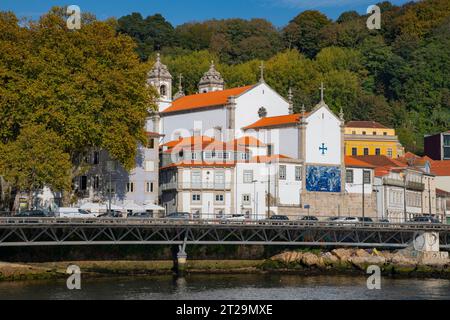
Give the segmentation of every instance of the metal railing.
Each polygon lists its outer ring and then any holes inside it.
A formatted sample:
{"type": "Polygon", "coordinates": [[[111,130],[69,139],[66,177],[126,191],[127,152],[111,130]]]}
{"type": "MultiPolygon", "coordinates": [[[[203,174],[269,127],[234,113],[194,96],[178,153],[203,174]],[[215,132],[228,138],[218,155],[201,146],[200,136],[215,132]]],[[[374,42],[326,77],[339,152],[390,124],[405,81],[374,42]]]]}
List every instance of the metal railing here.
{"type": "Polygon", "coordinates": [[[167,190],[186,189],[205,190],[227,190],[231,189],[231,183],[225,183],[205,182],[171,182],[167,183],[163,183],[159,186],[162,191],[167,190]]]}

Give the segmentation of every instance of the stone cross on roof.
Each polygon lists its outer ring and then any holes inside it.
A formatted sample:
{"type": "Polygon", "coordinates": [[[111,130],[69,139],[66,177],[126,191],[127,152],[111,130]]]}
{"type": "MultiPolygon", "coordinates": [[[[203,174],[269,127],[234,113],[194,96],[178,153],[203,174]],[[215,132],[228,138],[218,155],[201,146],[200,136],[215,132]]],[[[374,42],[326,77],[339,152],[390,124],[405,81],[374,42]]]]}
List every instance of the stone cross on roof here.
{"type": "Polygon", "coordinates": [[[321,82],[321,88],[320,86],[321,94],[321,101],[324,101],[324,91],[326,88],[325,89],[324,84],[325,83],[321,82]]]}

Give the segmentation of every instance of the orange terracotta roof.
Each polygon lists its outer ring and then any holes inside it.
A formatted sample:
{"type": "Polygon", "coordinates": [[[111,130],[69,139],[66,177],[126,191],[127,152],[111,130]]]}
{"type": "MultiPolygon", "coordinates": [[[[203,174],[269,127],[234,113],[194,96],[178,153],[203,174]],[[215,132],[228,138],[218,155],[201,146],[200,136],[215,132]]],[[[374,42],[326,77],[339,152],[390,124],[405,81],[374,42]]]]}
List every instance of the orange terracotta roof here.
{"type": "Polygon", "coordinates": [[[264,147],[267,145],[265,144],[256,138],[255,138],[251,136],[245,136],[234,140],[234,142],[240,145],[251,147],[264,147]]]}
{"type": "Polygon", "coordinates": [[[389,129],[389,128],[377,122],[373,121],[349,121],[346,125],[347,128],[374,128],[385,129],[389,129]]]}
{"type": "Polygon", "coordinates": [[[302,116],[301,114],[289,114],[291,115],[286,115],[262,118],[254,123],[244,128],[244,130],[256,129],[273,127],[280,126],[293,125],[299,122],[302,116]]]}
{"type": "Polygon", "coordinates": [[[147,136],[155,137],[159,136],[163,136],[157,132],[146,131],[145,134],[147,136]]]}
{"type": "Polygon", "coordinates": [[[196,109],[214,106],[221,106],[227,104],[229,97],[234,96],[238,96],[254,87],[254,84],[249,86],[235,88],[219,91],[190,95],[180,98],[176,100],[165,110],[161,113],[162,115],[174,112],[186,111],[196,109]]]}
{"type": "Polygon", "coordinates": [[[378,167],[376,168],[375,169],[375,176],[378,177],[382,177],[389,174],[391,170],[391,168],[389,167],[378,167]]]}
{"type": "Polygon", "coordinates": [[[371,168],[375,168],[375,166],[373,165],[356,158],[351,156],[345,156],[345,165],[348,167],[352,167],[371,168]]]}
{"type": "Polygon", "coordinates": [[[168,143],[163,144],[164,147],[172,148],[176,146],[180,147],[196,145],[200,144],[201,145],[205,143],[210,143],[214,141],[214,139],[210,137],[206,136],[189,136],[191,137],[180,138],[179,140],[175,140],[167,142],[168,143]]]}
{"type": "Polygon", "coordinates": [[[431,172],[433,175],[440,176],[450,176],[450,160],[444,160],[440,161],[433,161],[431,164],[431,172]]]}
{"type": "Polygon", "coordinates": [[[408,165],[402,162],[395,159],[390,158],[386,156],[380,155],[373,155],[371,156],[358,156],[354,158],[358,158],[357,159],[375,166],[376,167],[389,167],[393,168],[394,167],[398,167],[403,168],[408,166],[408,165]]]}

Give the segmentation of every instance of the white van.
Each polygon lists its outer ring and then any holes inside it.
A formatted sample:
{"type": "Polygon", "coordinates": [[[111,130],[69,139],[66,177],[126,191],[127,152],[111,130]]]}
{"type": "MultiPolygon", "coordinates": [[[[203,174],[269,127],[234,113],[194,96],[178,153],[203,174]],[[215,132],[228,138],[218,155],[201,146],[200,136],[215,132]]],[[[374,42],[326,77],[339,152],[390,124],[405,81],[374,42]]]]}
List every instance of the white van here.
{"type": "Polygon", "coordinates": [[[56,211],[56,217],[63,218],[93,218],[97,217],[97,214],[88,212],[88,211],[80,209],[81,208],[58,208],[56,211]]]}

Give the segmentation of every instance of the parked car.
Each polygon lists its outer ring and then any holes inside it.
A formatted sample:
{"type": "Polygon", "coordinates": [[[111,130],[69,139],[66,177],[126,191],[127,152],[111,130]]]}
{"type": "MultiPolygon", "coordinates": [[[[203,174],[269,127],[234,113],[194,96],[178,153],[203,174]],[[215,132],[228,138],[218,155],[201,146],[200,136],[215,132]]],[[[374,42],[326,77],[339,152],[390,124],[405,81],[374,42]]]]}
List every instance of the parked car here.
{"type": "Polygon", "coordinates": [[[302,217],[298,220],[303,221],[319,221],[319,219],[317,217],[313,216],[306,216],[302,217]]]}
{"type": "Polygon", "coordinates": [[[40,217],[44,218],[46,217],[50,217],[54,216],[53,214],[45,210],[26,210],[28,211],[23,211],[17,214],[15,217],[30,218],[36,218],[40,217]]]}
{"type": "Polygon", "coordinates": [[[63,218],[94,218],[98,216],[98,215],[79,208],[62,208],[62,207],[57,209],[56,213],[56,217],[63,218]]]}
{"type": "Polygon", "coordinates": [[[427,223],[438,224],[442,223],[436,218],[431,216],[418,216],[420,217],[415,217],[412,221],[412,222],[417,223],[427,223]]]}
{"type": "Polygon", "coordinates": [[[382,223],[389,223],[391,222],[387,219],[380,219],[379,222],[382,223]]]}
{"type": "Polygon", "coordinates": [[[187,212],[175,212],[166,216],[167,219],[187,220],[189,220],[191,215],[187,212]]]}
{"type": "Polygon", "coordinates": [[[364,223],[373,223],[373,219],[369,217],[358,217],[358,221],[364,223]]]}
{"type": "Polygon", "coordinates": [[[121,212],[119,211],[112,210],[105,213],[100,214],[99,213],[98,218],[122,218],[123,216],[121,212]]]}
{"type": "Polygon", "coordinates": [[[334,221],[334,222],[339,223],[349,224],[352,223],[359,223],[359,219],[356,217],[341,217],[334,221]]]}
{"type": "Polygon", "coordinates": [[[284,215],[275,215],[271,216],[268,220],[273,221],[289,221],[289,217],[288,217],[284,215]]]}
{"type": "Polygon", "coordinates": [[[128,218],[132,218],[149,219],[153,218],[153,214],[148,212],[137,212],[128,215],[128,218]]]}
{"type": "Polygon", "coordinates": [[[246,219],[245,215],[243,214],[235,214],[231,215],[232,216],[226,218],[227,221],[234,221],[238,222],[241,221],[245,221],[246,219]]]}

